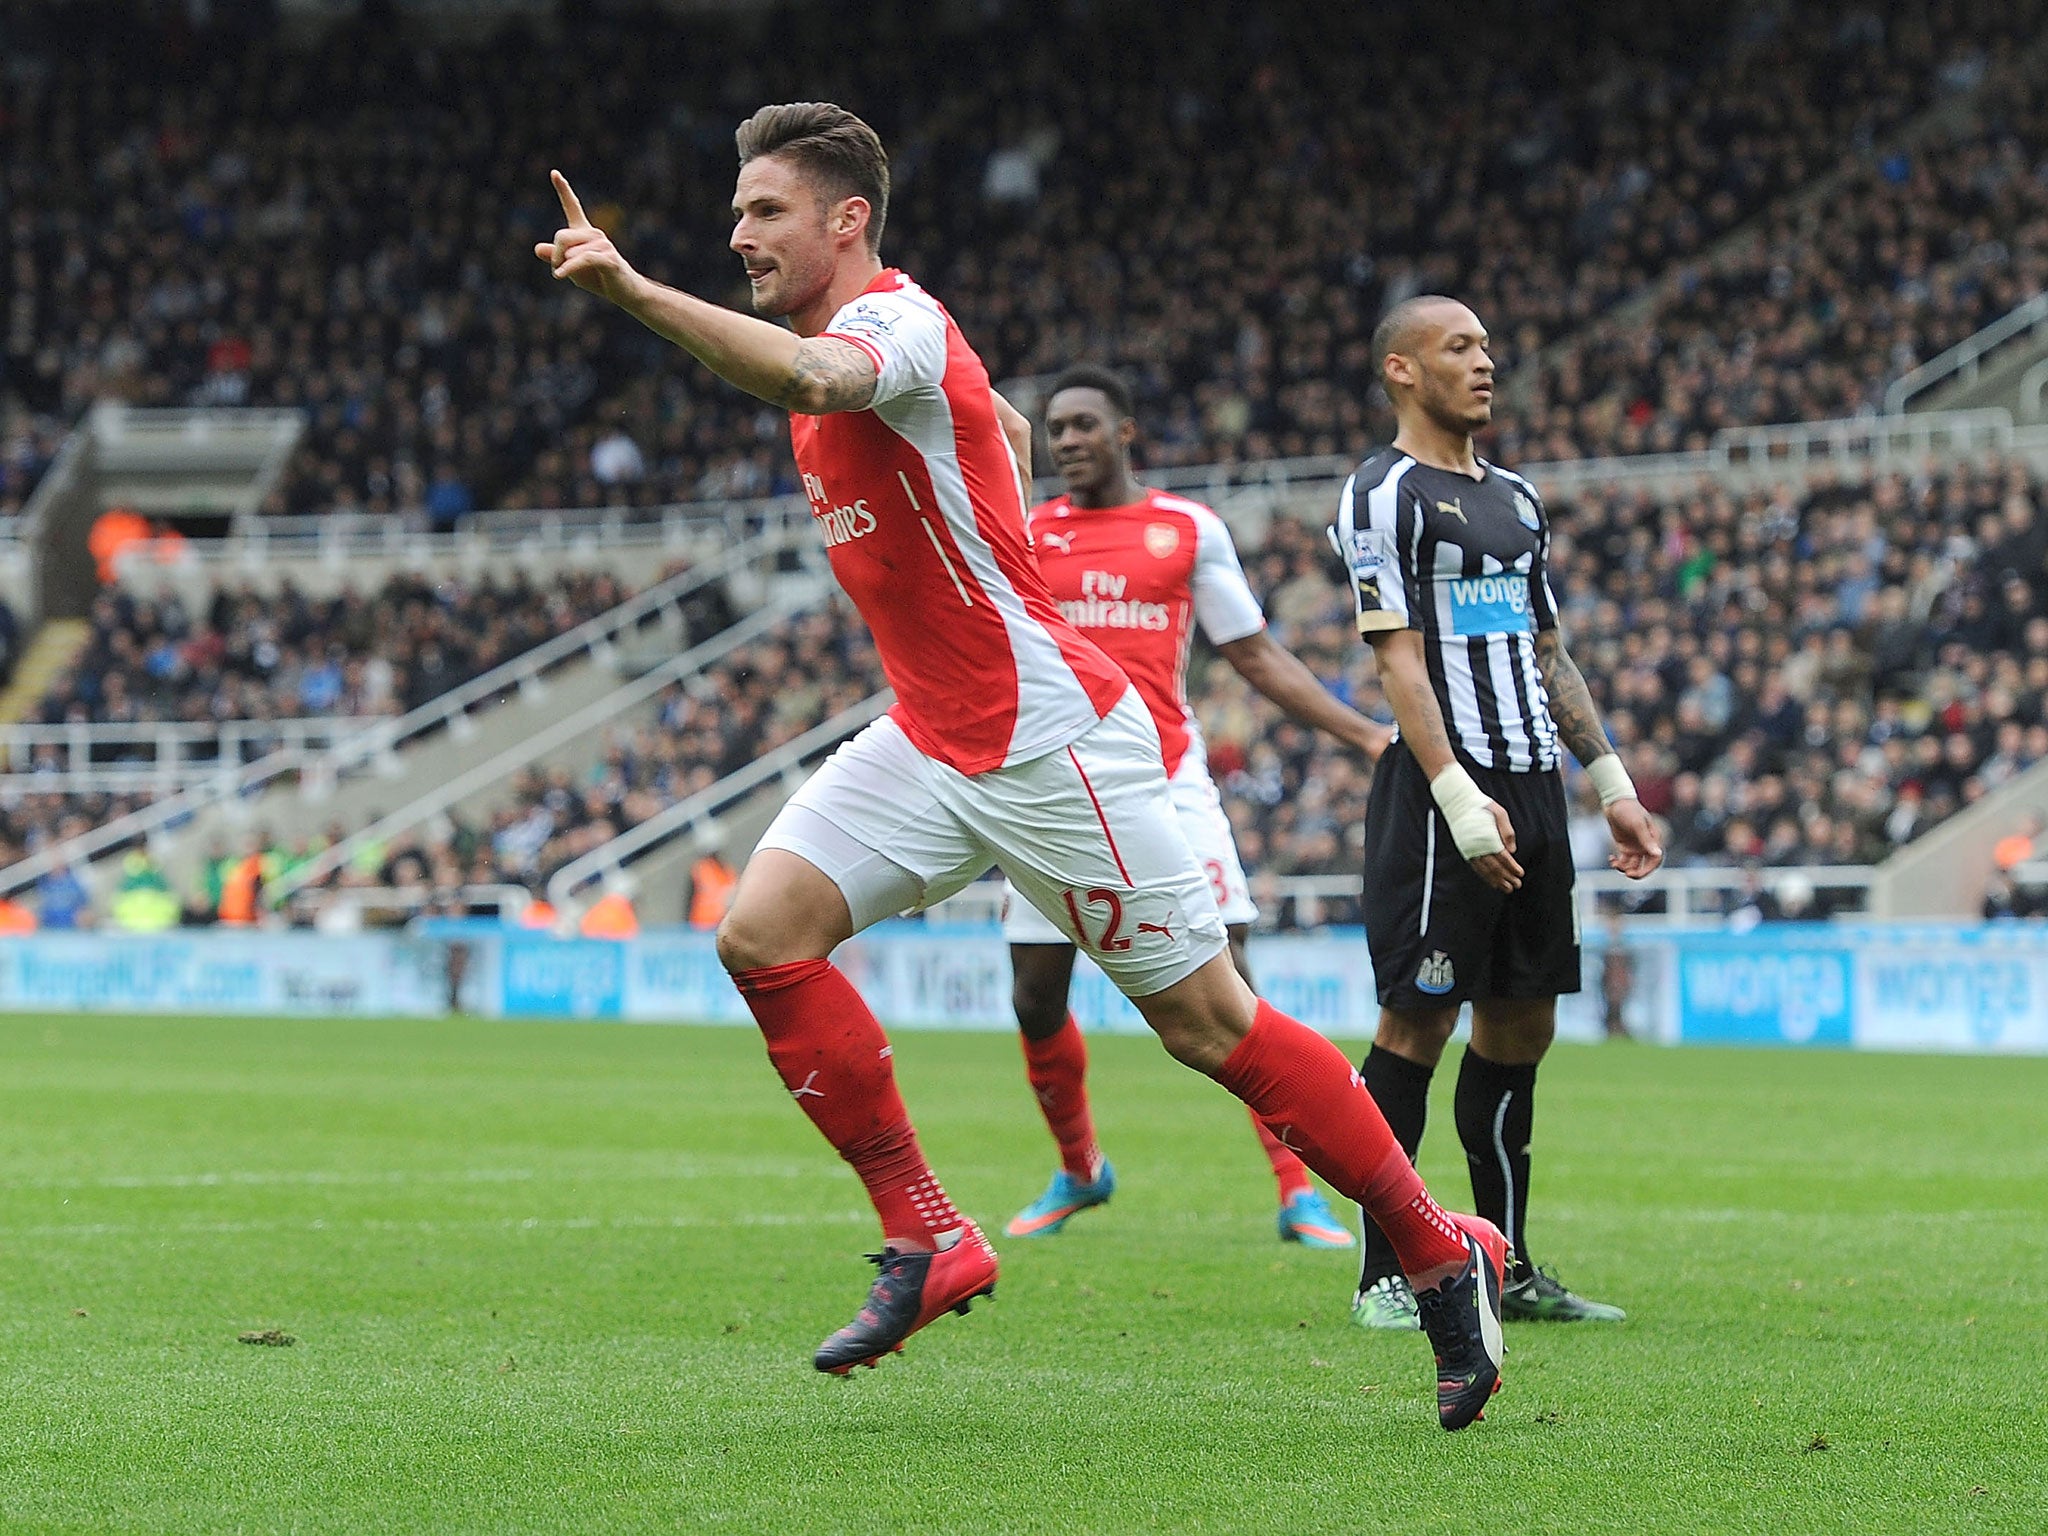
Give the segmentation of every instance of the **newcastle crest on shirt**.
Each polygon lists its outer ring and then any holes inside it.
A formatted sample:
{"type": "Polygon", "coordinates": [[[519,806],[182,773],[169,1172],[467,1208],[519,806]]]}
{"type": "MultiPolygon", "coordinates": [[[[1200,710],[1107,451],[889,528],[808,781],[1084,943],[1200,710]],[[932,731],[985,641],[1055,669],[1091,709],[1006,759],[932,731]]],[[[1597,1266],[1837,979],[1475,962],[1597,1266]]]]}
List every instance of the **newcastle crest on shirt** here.
{"type": "Polygon", "coordinates": [[[1540,531],[1540,520],[1534,501],[1525,493],[1518,491],[1514,494],[1513,500],[1518,520],[1531,531],[1540,531]]]}

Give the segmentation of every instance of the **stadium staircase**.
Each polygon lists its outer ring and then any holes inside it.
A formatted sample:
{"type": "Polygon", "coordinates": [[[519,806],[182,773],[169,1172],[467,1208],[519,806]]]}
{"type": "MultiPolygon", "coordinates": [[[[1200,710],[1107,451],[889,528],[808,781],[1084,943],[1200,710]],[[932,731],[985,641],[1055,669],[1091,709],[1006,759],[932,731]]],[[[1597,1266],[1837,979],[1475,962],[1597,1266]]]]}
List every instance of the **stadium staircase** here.
{"type": "Polygon", "coordinates": [[[1888,390],[1885,401],[1887,413],[2006,409],[2020,428],[2048,425],[2048,292],[2037,295],[1941,355],[1898,379],[1888,390]]]}
{"type": "Polygon", "coordinates": [[[283,902],[297,889],[343,867],[365,847],[426,827],[437,817],[457,812],[479,821],[507,800],[506,787],[527,768],[586,768],[597,760],[606,731],[631,729],[650,716],[661,694],[672,684],[690,678],[818,605],[826,589],[823,573],[809,572],[784,580],[776,594],[727,629],[648,668],[628,682],[615,685],[542,727],[531,723],[494,752],[471,740],[459,756],[438,760],[430,771],[406,779],[411,793],[390,810],[372,819],[356,818],[360,828],[287,878],[265,887],[266,901],[283,902]]]}
{"type": "Polygon", "coordinates": [[[820,760],[887,710],[895,696],[885,689],[561,868],[550,880],[546,894],[556,910],[573,919],[610,889],[632,891],[643,920],[680,924],[687,914],[689,866],[705,852],[715,851],[735,867],[744,863],[777,811],[820,760]]]}
{"type": "Polygon", "coordinates": [[[25,721],[50,690],[57,678],[74,664],[90,642],[91,626],[82,618],[54,619],[40,626],[24,652],[6,689],[0,692],[0,726],[25,721]]]}
{"type": "Polygon", "coordinates": [[[657,583],[632,599],[396,719],[384,720],[320,748],[289,746],[240,768],[231,763],[210,779],[0,870],[0,892],[22,889],[58,864],[91,865],[146,839],[158,850],[174,882],[195,880],[210,844],[230,847],[253,830],[280,844],[312,836],[331,824],[411,826],[462,799],[450,786],[480,790],[479,763],[505,775],[573,742],[594,743],[604,724],[659,688],[759,633],[814,599],[822,579],[803,562],[816,549],[808,519],[773,525],[733,544],[718,557],[657,583]],[[722,584],[734,608],[756,610],[716,636],[686,635],[681,617],[687,598],[712,584],[722,584]],[[620,675],[642,669],[648,649],[666,658],[623,686],[620,675]]]}
{"type": "Polygon", "coordinates": [[[1869,910],[1877,918],[1974,919],[1981,915],[1996,844],[2033,813],[2048,818],[2048,762],[2039,763],[1908,844],[1879,867],[1870,886],[1869,910]]]}
{"type": "Polygon", "coordinates": [[[122,506],[152,518],[229,518],[254,515],[280,479],[305,429],[304,415],[294,410],[240,409],[139,409],[103,401],[69,434],[21,515],[17,541],[28,554],[26,584],[9,594],[22,611],[40,620],[84,615],[100,582],[88,543],[94,522],[109,508],[122,506]]]}
{"type": "MultiPolygon", "coordinates": [[[[518,675],[479,679],[352,743],[315,756],[301,771],[298,784],[274,783],[262,797],[223,802],[215,816],[231,832],[261,827],[289,841],[336,823],[382,838],[417,828],[442,811],[477,809],[491,802],[495,788],[525,767],[590,761],[605,728],[619,724],[642,699],[762,633],[814,598],[816,577],[782,578],[773,596],[757,590],[758,607],[730,628],[710,636],[687,636],[678,619],[678,601],[704,585],[753,575],[760,589],[768,584],[759,567],[772,564],[788,548],[779,533],[739,546],[727,560],[662,583],[598,620],[599,629],[575,644],[581,653],[557,670],[511,663],[518,675]],[[494,700],[503,705],[478,712],[475,705],[494,700]],[[665,658],[649,666],[644,658],[651,652],[665,658]]],[[[199,857],[193,837],[180,839],[181,863],[199,857]]],[[[318,864],[318,874],[334,866],[338,856],[318,864]]],[[[366,839],[360,835],[347,845],[350,853],[366,839]]]]}

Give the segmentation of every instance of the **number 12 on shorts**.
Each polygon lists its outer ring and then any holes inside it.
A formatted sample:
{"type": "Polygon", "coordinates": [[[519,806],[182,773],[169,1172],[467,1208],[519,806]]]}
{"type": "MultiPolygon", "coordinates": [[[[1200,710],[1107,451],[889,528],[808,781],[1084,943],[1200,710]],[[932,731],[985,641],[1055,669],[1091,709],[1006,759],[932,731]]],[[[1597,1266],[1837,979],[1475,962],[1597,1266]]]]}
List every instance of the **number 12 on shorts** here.
{"type": "Polygon", "coordinates": [[[1071,888],[1063,891],[1063,898],[1080,945],[1106,953],[1119,953],[1133,949],[1133,939],[1120,933],[1124,919],[1123,902],[1117,891],[1107,888],[1092,888],[1082,892],[1071,888]],[[1092,918],[1097,918],[1100,930],[1099,936],[1091,937],[1089,922],[1083,916],[1084,905],[1092,918]]]}

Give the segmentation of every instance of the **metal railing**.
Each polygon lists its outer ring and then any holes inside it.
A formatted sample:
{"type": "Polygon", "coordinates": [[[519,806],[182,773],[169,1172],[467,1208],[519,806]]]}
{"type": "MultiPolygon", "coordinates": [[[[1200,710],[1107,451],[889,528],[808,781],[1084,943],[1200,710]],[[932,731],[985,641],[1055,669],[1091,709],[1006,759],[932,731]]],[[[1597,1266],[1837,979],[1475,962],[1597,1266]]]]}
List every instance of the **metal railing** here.
{"type": "Polygon", "coordinates": [[[1797,474],[1816,469],[1880,469],[1901,464],[1917,465],[1930,458],[1967,458],[1983,454],[2048,449],[2048,433],[2015,427],[2010,411],[1996,408],[1895,416],[1864,416],[1823,421],[1722,429],[1707,449],[1679,453],[1537,463],[1519,466],[1519,472],[1547,488],[1559,491],[1654,481],[1689,480],[1776,471],[1797,474]]]}
{"type": "Polygon", "coordinates": [[[2048,393],[2048,359],[2044,359],[2030,366],[2020,379],[2018,391],[2018,413],[2021,421],[2031,426],[2042,422],[2044,415],[2044,393],[2048,393]]]}
{"type": "Polygon", "coordinates": [[[19,515],[11,519],[0,519],[0,547],[31,547],[51,509],[70,494],[88,459],[90,446],[78,431],[66,434],[19,515]]]}
{"type": "Polygon", "coordinates": [[[730,577],[753,562],[789,549],[792,535],[779,530],[759,534],[724,552],[722,557],[663,581],[632,599],[532,649],[401,717],[384,719],[320,752],[288,747],[238,769],[224,764],[218,773],[172,795],[0,870],[0,893],[18,889],[65,863],[81,864],[187,820],[208,807],[231,799],[252,797],[292,773],[335,776],[391,753],[407,742],[462,720],[470,709],[493,698],[535,685],[544,673],[584,653],[600,657],[616,654],[615,640],[667,606],[676,604],[699,588],[730,577]]]}
{"type": "MultiPolygon", "coordinates": [[[[427,558],[566,552],[595,548],[676,548],[695,538],[732,539],[778,528],[794,530],[811,526],[810,507],[801,495],[736,500],[668,503],[652,508],[599,507],[540,510],[514,509],[473,513],[454,531],[430,531],[416,516],[350,513],[236,518],[225,539],[186,546],[186,556],[207,565],[255,565],[275,556],[339,561],[368,556],[427,558]]],[[[1249,492],[1280,492],[1340,482],[1356,464],[1349,456],[1328,455],[1254,462],[1173,467],[1145,472],[1147,484],[1216,502],[1249,492]]],[[[1040,477],[1032,493],[1043,500],[1064,488],[1055,477],[1040,477]]]]}
{"type": "Polygon", "coordinates": [[[1949,349],[1897,378],[1886,390],[1883,406],[1887,414],[1904,414],[1911,399],[1959,375],[1967,384],[1977,380],[1984,358],[2013,339],[2048,326],[2048,293],[2037,294],[1949,349]]]}
{"type": "Polygon", "coordinates": [[[701,791],[674,804],[563,867],[548,881],[548,897],[559,911],[570,912],[584,888],[617,875],[631,861],[717,817],[718,813],[778,779],[793,791],[804,766],[858,732],[887,710],[895,696],[886,689],[847,709],[701,791]]]}
{"type": "Polygon", "coordinates": [[[616,643],[664,610],[677,607],[685,598],[767,557],[778,555],[791,547],[791,533],[779,528],[755,535],[728,550],[720,561],[678,573],[598,616],[527,651],[474,680],[443,693],[402,716],[376,722],[360,734],[338,743],[312,765],[313,772],[338,775],[460,720],[479,704],[513,691],[532,687],[549,671],[588,652],[604,657],[616,654],[616,643]]]}
{"type": "Polygon", "coordinates": [[[313,926],[324,929],[346,929],[366,912],[412,914],[448,893],[464,906],[494,908],[502,917],[516,919],[532,902],[531,894],[524,886],[494,883],[465,885],[446,893],[426,885],[390,886],[342,886],[320,893],[323,899],[313,926]]]}
{"type": "Polygon", "coordinates": [[[496,783],[548,753],[589,735],[633,708],[650,701],[671,684],[705,668],[816,605],[817,597],[808,594],[771,601],[716,635],[644,673],[641,677],[472,767],[326,849],[302,867],[265,887],[264,900],[274,907],[298,889],[341,867],[365,844],[383,841],[410,829],[496,783]]]}
{"type": "Polygon", "coordinates": [[[114,474],[204,468],[222,464],[259,473],[274,469],[299,441],[306,428],[306,413],[295,408],[259,407],[134,407],[118,401],[99,401],[85,418],[102,455],[101,471],[114,474]]]}
{"type": "MultiPolygon", "coordinates": [[[[453,531],[435,532],[407,515],[340,513],[310,516],[236,518],[226,538],[183,545],[180,559],[206,567],[255,568],[273,558],[314,559],[337,563],[368,556],[422,561],[513,554],[538,557],[599,549],[682,549],[694,542],[729,542],[779,528],[793,533],[810,525],[809,505],[800,495],[743,500],[672,503],[658,507],[488,511],[472,515],[453,531]]],[[[1988,409],[1867,416],[1721,430],[1706,450],[1529,463],[1514,467],[1545,487],[1564,492],[1580,488],[1823,467],[1868,467],[2020,449],[2048,451],[2048,429],[2016,428],[2010,411],[1988,409]]],[[[1247,502],[1266,507],[1311,494],[1330,499],[1358,461],[1351,455],[1318,455],[1285,459],[1158,468],[1143,472],[1145,483],[1208,502],[1225,511],[1247,502]]],[[[1036,479],[1032,495],[1047,498],[1064,488],[1055,476],[1036,479]]],[[[140,545],[132,556],[144,570],[150,551],[140,545]]]]}
{"type": "Polygon", "coordinates": [[[1637,882],[1609,868],[1578,872],[1576,886],[1583,924],[1594,916],[1601,896],[1621,897],[1639,910],[1634,920],[1677,926],[1721,916],[1729,898],[1740,900],[1752,892],[1768,894],[1782,904],[1796,888],[1802,888],[1808,900],[1823,892],[1867,893],[1876,881],[1877,869],[1866,866],[1796,866],[1753,869],[1731,866],[1668,866],[1637,882]],[[1664,912],[1640,914],[1640,908],[1657,895],[1664,899],[1664,912]],[[1713,904],[1703,904],[1699,898],[1710,895],[1721,899],[1713,904]]]}
{"type": "Polygon", "coordinates": [[[593,548],[678,548],[695,538],[729,540],[778,529],[790,531],[811,526],[809,505],[801,495],[746,500],[673,503],[646,509],[610,507],[537,510],[515,509],[472,514],[456,530],[434,531],[415,518],[397,514],[330,513],[322,515],[236,518],[225,538],[194,549],[202,564],[258,565],[273,557],[316,558],[337,563],[365,557],[420,559],[475,557],[508,553],[531,554],[570,553],[593,548]]]}
{"type": "Polygon", "coordinates": [[[127,792],[140,789],[168,794],[280,750],[306,750],[329,745],[374,726],[383,716],[331,716],[191,722],[76,722],[0,725],[0,792],[127,792]]]}

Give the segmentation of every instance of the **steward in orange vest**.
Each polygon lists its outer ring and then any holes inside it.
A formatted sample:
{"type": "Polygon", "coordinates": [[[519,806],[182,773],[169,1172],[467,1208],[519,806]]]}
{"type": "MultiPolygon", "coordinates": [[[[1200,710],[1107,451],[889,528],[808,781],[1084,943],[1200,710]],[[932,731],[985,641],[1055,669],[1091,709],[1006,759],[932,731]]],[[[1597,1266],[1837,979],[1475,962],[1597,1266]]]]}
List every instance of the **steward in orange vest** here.
{"type": "Polygon", "coordinates": [[[614,891],[606,894],[585,913],[579,926],[580,933],[587,938],[623,941],[637,936],[639,932],[638,918],[629,899],[623,892],[614,891]]]}
{"type": "Polygon", "coordinates": [[[689,923],[693,928],[709,931],[717,928],[729,909],[739,876],[716,852],[709,852],[692,866],[689,923]]]}

